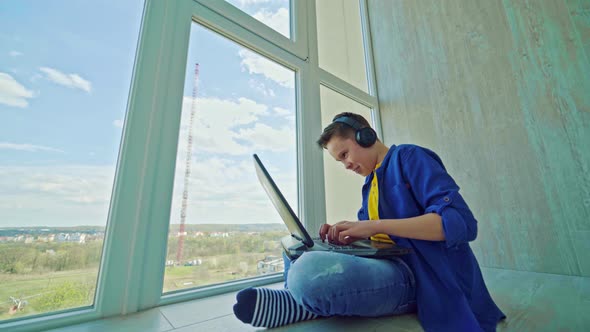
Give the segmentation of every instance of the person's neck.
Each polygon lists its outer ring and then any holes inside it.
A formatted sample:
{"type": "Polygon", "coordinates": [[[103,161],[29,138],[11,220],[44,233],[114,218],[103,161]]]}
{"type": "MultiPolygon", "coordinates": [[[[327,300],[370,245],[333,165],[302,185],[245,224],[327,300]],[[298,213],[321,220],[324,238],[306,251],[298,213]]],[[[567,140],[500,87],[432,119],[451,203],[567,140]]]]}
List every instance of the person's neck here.
{"type": "Polygon", "coordinates": [[[377,151],[377,165],[381,164],[387,154],[389,150],[389,148],[379,141],[377,141],[375,147],[377,151]]]}

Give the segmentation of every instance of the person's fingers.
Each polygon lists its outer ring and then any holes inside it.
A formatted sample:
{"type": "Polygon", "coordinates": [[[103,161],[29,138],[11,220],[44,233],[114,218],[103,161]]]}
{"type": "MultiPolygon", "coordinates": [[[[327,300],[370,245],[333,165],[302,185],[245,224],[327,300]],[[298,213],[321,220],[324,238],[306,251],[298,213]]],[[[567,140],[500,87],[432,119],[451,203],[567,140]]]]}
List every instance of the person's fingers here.
{"type": "Polygon", "coordinates": [[[345,221],[341,223],[337,224],[336,224],[332,226],[330,230],[329,241],[333,243],[341,244],[345,244],[347,240],[346,240],[340,235],[344,232],[349,228],[345,221]]]}
{"type": "Polygon", "coordinates": [[[339,242],[344,244],[348,244],[354,241],[353,237],[350,236],[348,230],[344,230],[338,234],[338,238],[339,242]]]}
{"type": "Polygon", "coordinates": [[[327,238],[329,242],[333,242],[333,231],[335,230],[335,226],[333,224],[332,227],[331,226],[327,233],[327,238]]]}
{"type": "Polygon", "coordinates": [[[337,225],[332,225],[332,226],[329,231],[328,236],[329,241],[333,243],[338,243],[338,230],[339,226],[336,224],[337,225]]]}
{"type": "Polygon", "coordinates": [[[327,224],[323,224],[320,228],[320,233],[319,231],[320,238],[322,241],[326,239],[326,236],[330,229],[331,225],[327,224]]]}

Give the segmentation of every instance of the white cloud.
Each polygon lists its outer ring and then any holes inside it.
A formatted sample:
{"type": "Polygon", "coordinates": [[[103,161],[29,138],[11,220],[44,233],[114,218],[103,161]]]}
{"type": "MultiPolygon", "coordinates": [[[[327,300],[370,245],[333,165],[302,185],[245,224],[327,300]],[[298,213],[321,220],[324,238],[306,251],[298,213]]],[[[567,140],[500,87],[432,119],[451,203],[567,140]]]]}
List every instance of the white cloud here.
{"type": "Polygon", "coordinates": [[[58,152],[62,153],[65,151],[58,149],[44,146],[28,144],[17,144],[5,142],[0,142],[0,150],[4,149],[5,150],[12,150],[32,152],[37,152],[41,151],[48,152],[58,152]]]}
{"type": "Polygon", "coordinates": [[[237,0],[241,6],[247,6],[263,4],[266,3],[268,3],[272,0],[237,0]]]}
{"type": "MultiPolygon", "coordinates": [[[[291,116],[284,115],[293,113],[281,108],[275,108],[271,114],[267,105],[257,103],[247,98],[240,98],[236,101],[224,100],[213,98],[197,98],[195,106],[196,114],[193,129],[193,151],[214,154],[239,156],[262,151],[285,151],[289,149],[294,149],[295,142],[294,121],[288,121],[287,125],[283,125],[279,128],[263,122],[261,116],[268,116],[276,113],[288,120],[291,116]]],[[[192,97],[184,97],[179,147],[178,155],[182,158],[177,162],[183,162],[187,151],[188,129],[192,97]]]]}
{"type": "Polygon", "coordinates": [[[272,109],[274,110],[276,115],[281,116],[286,116],[284,117],[291,116],[292,116],[292,111],[283,108],[277,107],[276,107],[272,109]]]}
{"type": "MultiPolygon", "coordinates": [[[[212,157],[207,159],[193,160],[192,169],[188,190],[187,223],[202,223],[211,222],[234,223],[280,223],[280,218],[257,179],[251,158],[239,161],[224,158],[212,157]]],[[[177,164],[172,210],[171,215],[171,223],[179,223],[184,184],[185,164],[177,164]]],[[[295,174],[280,173],[275,170],[272,175],[279,185],[283,193],[292,204],[296,207],[296,179],[295,174]]]]}
{"type": "Polygon", "coordinates": [[[46,74],[47,79],[53,82],[67,87],[80,89],[90,93],[91,90],[91,83],[83,78],[77,74],[68,74],[64,73],[52,68],[45,67],[41,67],[39,70],[46,74]]]}
{"type": "MultiPolygon", "coordinates": [[[[279,107],[275,107],[274,109],[273,107],[274,115],[276,116],[283,119],[283,120],[287,121],[287,123],[288,127],[293,128],[290,130],[295,131],[296,122],[296,118],[294,112],[294,110],[290,110],[279,107]]],[[[294,131],[293,133],[293,135],[295,135],[294,131]]]]}
{"type": "Polygon", "coordinates": [[[277,12],[273,12],[263,9],[253,15],[253,17],[257,19],[285,36],[290,36],[290,21],[289,10],[286,8],[278,8],[277,12]]]}
{"type": "MultiPolygon", "coordinates": [[[[29,167],[0,167],[0,227],[33,226],[105,225],[114,176],[114,165],[102,167],[83,166],[29,167]]],[[[249,223],[280,222],[279,217],[255,177],[251,160],[238,162],[229,159],[211,158],[193,163],[189,192],[189,202],[187,223],[219,222],[224,223],[249,223]]],[[[273,176],[283,192],[295,207],[296,191],[294,174],[283,174],[273,171],[273,176]]],[[[184,178],[178,175],[184,173],[182,168],[175,178],[174,196],[170,222],[178,224],[184,178]]]]}
{"type": "Polygon", "coordinates": [[[27,99],[33,97],[33,92],[26,89],[23,85],[19,83],[10,75],[6,73],[0,72],[0,104],[4,104],[9,106],[13,106],[23,108],[27,107],[28,103],[27,99]]]}
{"type": "Polygon", "coordinates": [[[258,81],[254,79],[250,79],[249,82],[249,86],[254,90],[259,92],[265,96],[268,97],[273,97],[275,96],[275,92],[271,88],[267,88],[264,83],[258,81]]]}
{"type": "MultiPolygon", "coordinates": [[[[236,141],[237,136],[236,127],[247,125],[258,120],[260,116],[268,114],[268,107],[245,98],[240,98],[236,101],[227,100],[223,100],[215,98],[197,98],[195,106],[196,113],[193,131],[194,142],[193,149],[198,151],[234,155],[240,155],[249,153],[250,149],[236,141]]],[[[180,148],[186,150],[186,143],[188,135],[188,129],[190,113],[192,105],[192,97],[184,97],[180,139],[180,148]]],[[[185,153],[178,153],[183,156],[185,153]]]]}
{"type": "MultiPolygon", "coordinates": [[[[187,223],[221,222],[226,223],[249,223],[280,222],[280,218],[274,209],[256,178],[250,154],[255,152],[264,155],[265,151],[277,152],[291,150],[295,154],[295,142],[294,129],[285,127],[274,129],[269,125],[261,122],[277,111],[270,111],[268,107],[245,98],[241,98],[235,101],[210,98],[197,98],[195,106],[196,114],[193,132],[193,150],[187,212],[187,223]]],[[[192,98],[185,96],[181,125],[181,130],[177,155],[173,205],[171,213],[171,223],[179,223],[188,145],[188,125],[192,98]]],[[[284,173],[285,165],[281,164],[280,168],[267,163],[267,167],[273,171],[273,176],[290,202],[295,206],[297,198],[295,174],[284,173]]]]}
{"type": "Polygon", "coordinates": [[[294,78],[295,80],[294,72],[253,52],[246,49],[242,49],[237,53],[242,59],[241,61],[242,69],[247,70],[251,74],[262,74],[267,78],[287,88],[294,88],[294,78]]]}
{"type": "Polygon", "coordinates": [[[79,169],[70,167],[75,173],[66,174],[62,172],[41,174],[37,173],[34,179],[29,179],[29,181],[24,183],[24,188],[35,191],[52,195],[58,197],[66,201],[77,203],[108,203],[110,190],[109,186],[105,184],[103,180],[107,180],[105,174],[94,176],[87,174],[81,173],[79,169]]]}
{"type": "Polygon", "coordinates": [[[108,166],[82,166],[61,165],[57,166],[36,166],[0,167],[0,194],[2,198],[0,202],[0,226],[45,226],[105,225],[107,216],[114,175],[114,165],[108,166]]]}
{"type": "Polygon", "coordinates": [[[292,149],[295,144],[295,133],[293,128],[284,127],[277,129],[271,127],[265,124],[258,123],[252,128],[244,129],[240,129],[238,136],[242,139],[250,143],[253,148],[258,151],[263,150],[270,150],[276,152],[286,151],[292,149]]]}
{"type": "MultiPolygon", "coordinates": [[[[60,165],[51,167],[41,166],[0,167],[0,227],[19,226],[43,226],[106,225],[106,223],[113,182],[115,166],[60,165]]],[[[280,219],[256,178],[251,158],[238,161],[232,158],[207,157],[193,161],[189,187],[187,218],[187,223],[219,222],[224,223],[255,223],[280,222],[280,219]]],[[[295,209],[297,200],[296,177],[295,172],[285,173],[283,163],[280,168],[265,159],[266,165],[282,191],[295,209]]],[[[182,200],[184,167],[184,163],[177,163],[171,219],[171,223],[178,223],[182,200]]]]}
{"type": "Polygon", "coordinates": [[[9,55],[12,57],[16,57],[22,55],[22,53],[14,50],[13,50],[9,52],[9,55]]]}
{"type": "Polygon", "coordinates": [[[123,126],[123,120],[121,119],[117,119],[113,121],[113,126],[120,128],[124,127],[123,126]]]}

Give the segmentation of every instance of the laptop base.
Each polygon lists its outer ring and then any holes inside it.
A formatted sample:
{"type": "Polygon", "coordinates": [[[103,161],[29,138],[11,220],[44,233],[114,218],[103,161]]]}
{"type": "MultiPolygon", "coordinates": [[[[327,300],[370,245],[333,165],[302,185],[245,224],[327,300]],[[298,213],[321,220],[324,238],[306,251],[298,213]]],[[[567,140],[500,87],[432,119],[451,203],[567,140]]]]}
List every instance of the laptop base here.
{"type": "Polygon", "coordinates": [[[287,235],[281,239],[281,244],[287,256],[291,259],[295,259],[301,256],[304,252],[313,251],[321,251],[332,252],[356,256],[362,257],[379,258],[385,258],[403,255],[413,252],[411,249],[399,247],[395,245],[368,240],[362,240],[354,242],[348,245],[339,246],[337,245],[332,245],[327,242],[323,242],[320,240],[315,240],[313,247],[308,247],[303,243],[296,239],[291,235],[287,235]]]}

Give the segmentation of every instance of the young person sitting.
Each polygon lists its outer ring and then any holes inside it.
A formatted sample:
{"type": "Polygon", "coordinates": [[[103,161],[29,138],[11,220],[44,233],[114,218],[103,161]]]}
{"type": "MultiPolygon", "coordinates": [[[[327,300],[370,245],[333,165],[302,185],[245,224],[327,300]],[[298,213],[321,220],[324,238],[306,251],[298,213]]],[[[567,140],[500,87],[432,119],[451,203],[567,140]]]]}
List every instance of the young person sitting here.
{"type": "Polygon", "coordinates": [[[317,143],[348,169],[364,177],[365,183],[362,188],[362,205],[358,213],[358,221],[345,221],[322,225],[319,231],[320,237],[336,244],[347,244],[359,239],[368,238],[379,241],[387,241],[413,249],[413,253],[390,259],[365,258],[328,252],[307,252],[294,261],[285,261],[286,288],[282,290],[259,288],[249,288],[238,292],[234,312],[237,318],[254,326],[275,327],[318,317],[339,316],[373,317],[402,314],[417,311],[422,327],[427,331],[495,331],[497,323],[505,317],[492,299],[486,287],[477,261],[469,245],[477,237],[477,222],[468,206],[459,192],[459,187],[447,172],[440,158],[430,150],[414,145],[384,146],[365,118],[355,113],[340,113],[324,130],[317,143]]]}

